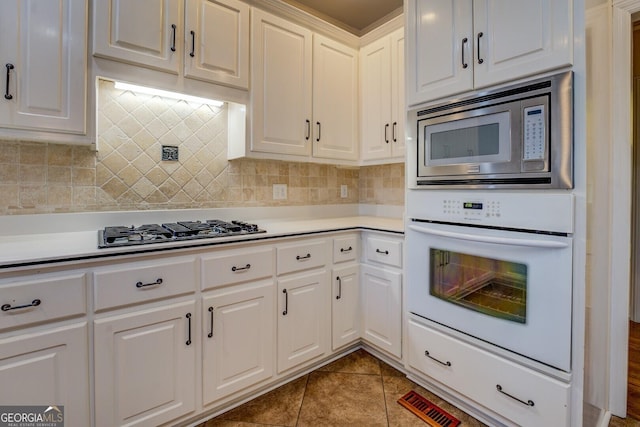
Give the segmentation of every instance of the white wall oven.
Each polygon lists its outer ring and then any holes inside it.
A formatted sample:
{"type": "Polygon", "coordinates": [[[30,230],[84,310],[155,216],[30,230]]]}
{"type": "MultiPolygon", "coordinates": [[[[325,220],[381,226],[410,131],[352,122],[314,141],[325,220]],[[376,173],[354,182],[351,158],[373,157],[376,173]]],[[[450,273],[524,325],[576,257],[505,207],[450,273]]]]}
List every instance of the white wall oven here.
{"type": "Polygon", "coordinates": [[[409,112],[409,151],[407,157],[410,168],[410,188],[560,188],[565,189],[573,187],[572,130],[573,105],[572,72],[565,72],[545,78],[538,79],[514,86],[477,93],[469,98],[451,100],[443,104],[417,107],[409,112]]]}
{"type": "Polygon", "coordinates": [[[407,221],[406,238],[408,310],[412,313],[477,339],[563,371],[571,372],[571,341],[573,196],[569,194],[536,194],[534,198],[526,194],[483,192],[413,192],[408,195],[410,217],[407,221]]]}

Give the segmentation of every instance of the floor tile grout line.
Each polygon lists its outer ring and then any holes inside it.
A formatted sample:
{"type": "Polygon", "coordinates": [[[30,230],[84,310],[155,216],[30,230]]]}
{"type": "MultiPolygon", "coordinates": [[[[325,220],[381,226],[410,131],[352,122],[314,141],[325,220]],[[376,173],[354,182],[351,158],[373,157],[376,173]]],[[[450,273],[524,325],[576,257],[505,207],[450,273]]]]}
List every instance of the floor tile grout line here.
{"type": "Polygon", "coordinates": [[[379,378],[381,383],[382,389],[382,395],[385,411],[385,417],[387,421],[387,425],[388,427],[390,423],[389,420],[389,414],[387,405],[386,392],[384,384],[384,377],[382,374],[382,367],[380,364],[380,360],[376,358],[378,365],[380,373],[379,378]]]}
{"type": "Polygon", "coordinates": [[[300,416],[302,407],[303,406],[310,378],[312,372],[308,374],[307,373],[307,378],[305,384],[303,395],[298,409],[298,413],[296,419],[295,425],[296,427],[299,423],[300,416]]]}

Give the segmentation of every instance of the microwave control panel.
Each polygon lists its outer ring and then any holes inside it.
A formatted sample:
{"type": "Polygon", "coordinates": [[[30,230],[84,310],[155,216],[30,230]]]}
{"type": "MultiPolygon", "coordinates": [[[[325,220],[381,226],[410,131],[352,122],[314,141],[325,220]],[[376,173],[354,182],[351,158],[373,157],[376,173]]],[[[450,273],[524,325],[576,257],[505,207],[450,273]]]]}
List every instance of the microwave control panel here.
{"type": "Polygon", "coordinates": [[[524,108],[523,112],[524,116],[524,141],[523,160],[527,161],[532,160],[545,160],[546,139],[545,118],[545,109],[544,105],[538,105],[536,106],[524,108]]]}

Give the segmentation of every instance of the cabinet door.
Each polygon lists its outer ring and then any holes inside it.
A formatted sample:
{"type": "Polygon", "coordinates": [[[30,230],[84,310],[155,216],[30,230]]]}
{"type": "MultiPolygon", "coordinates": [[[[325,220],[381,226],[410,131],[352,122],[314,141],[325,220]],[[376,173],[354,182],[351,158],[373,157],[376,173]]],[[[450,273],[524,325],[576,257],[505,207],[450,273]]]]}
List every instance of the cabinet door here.
{"type": "Polygon", "coordinates": [[[13,128],[56,131],[83,134],[85,130],[86,82],[87,59],[86,50],[87,24],[87,3],[83,0],[70,0],[32,1],[4,0],[0,17],[0,25],[4,39],[0,46],[0,60],[2,64],[2,85],[5,92],[0,101],[0,126],[13,128]]]}
{"type": "Polygon", "coordinates": [[[186,6],[185,53],[185,76],[191,77],[246,89],[248,86],[249,68],[249,21],[250,7],[245,3],[235,0],[187,0],[186,6]]]}
{"type": "Polygon", "coordinates": [[[96,426],[115,426],[160,425],[195,410],[195,376],[196,354],[193,339],[195,335],[195,302],[190,301],[142,311],[119,315],[94,321],[95,413],[96,426]]]}
{"type": "Polygon", "coordinates": [[[358,85],[357,50],[316,34],[314,35],[313,60],[313,156],[332,159],[358,160],[358,85]]]}
{"type": "Polygon", "coordinates": [[[391,114],[392,119],[391,152],[391,157],[404,157],[405,153],[405,125],[406,117],[405,94],[405,80],[404,76],[405,66],[405,54],[404,56],[405,43],[404,28],[392,32],[391,36],[391,114]]]}
{"type": "Polygon", "coordinates": [[[345,345],[352,343],[360,338],[360,290],[358,270],[358,266],[354,265],[335,269],[332,271],[333,289],[331,298],[332,304],[332,349],[335,350],[345,345]]]}
{"type": "Polygon", "coordinates": [[[215,291],[203,299],[203,404],[207,405],[221,398],[269,378],[273,376],[273,361],[275,336],[274,319],[273,314],[275,310],[274,301],[274,282],[264,282],[259,284],[239,285],[215,291]]]}
{"type": "Polygon", "coordinates": [[[402,310],[401,293],[401,286],[402,276],[400,272],[387,270],[366,265],[363,265],[361,271],[362,277],[363,339],[381,349],[397,357],[401,357],[402,310]]]}
{"type": "Polygon", "coordinates": [[[408,6],[407,49],[409,54],[407,64],[407,100],[409,105],[413,105],[473,89],[473,50],[474,40],[472,19],[473,15],[472,0],[409,0],[408,6]]]}
{"type": "Polygon", "coordinates": [[[182,0],[101,0],[93,2],[94,14],[94,29],[93,52],[95,56],[101,56],[171,72],[175,74],[179,74],[180,58],[183,53],[182,47],[183,41],[182,35],[184,31],[182,13],[184,7],[182,0]]]}
{"type": "Polygon", "coordinates": [[[73,426],[91,426],[89,411],[89,379],[87,349],[87,324],[83,323],[8,338],[0,339],[0,384],[0,402],[4,405],[63,405],[66,425],[73,426]]]}
{"type": "Polygon", "coordinates": [[[257,9],[252,9],[252,63],[253,125],[252,151],[305,156],[309,156],[311,152],[312,52],[312,35],[311,31],[257,9]]]}
{"type": "Polygon", "coordinates": [[[279,373],[320,356],[326,353],[328,349],[329,320],[329,289],[327,281],[327,270],[321,270],[278,281],[278,312],[277,333],[278,351],[277,364],[279,373]]]}
{"type": "Polygon", "coordinates": [[[565,0],[474,0],[474,36],[478,42],[475,68],[475,87],[481,87],[572,64],[572,41],[573,37],[571,7],[572,2],[565,0]],[[480,65],[478,57],[483,61],[480,65]]]}
{"type": "Polygon", "coordinates": [[[360,50],[361,68],[361,99],[362,119],[361,123],[362,159],[367,160],[389,158],[391,151],[390,143],[392,135],[391,120],[391,46],[389,37],[384,37],[364,47],[360,50]]]}

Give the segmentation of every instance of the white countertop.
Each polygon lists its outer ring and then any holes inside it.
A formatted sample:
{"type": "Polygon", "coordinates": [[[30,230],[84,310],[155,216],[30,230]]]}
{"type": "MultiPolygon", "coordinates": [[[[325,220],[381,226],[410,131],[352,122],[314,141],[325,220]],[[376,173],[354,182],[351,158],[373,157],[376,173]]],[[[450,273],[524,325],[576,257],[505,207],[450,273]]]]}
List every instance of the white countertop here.
{"type": "Polygon", "coordinates": [[[192,240],[98,249],[98,227],[91,230],[51,233],[0,235],[0,269],[6,268],[102,257],[142,252],[191,247],[203,247],[227,243],[315,233],[355,229],[367,229],[399,233],[403,233],[404,226],[403,219],[371,216],[354,215],[345,217],[276,219],[272,218],[252,221],[267,233],[196,240],[192,240]]]}

